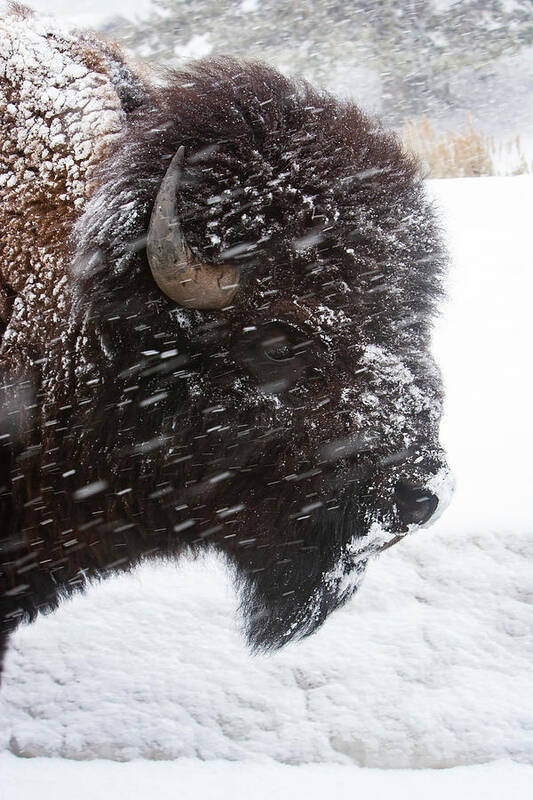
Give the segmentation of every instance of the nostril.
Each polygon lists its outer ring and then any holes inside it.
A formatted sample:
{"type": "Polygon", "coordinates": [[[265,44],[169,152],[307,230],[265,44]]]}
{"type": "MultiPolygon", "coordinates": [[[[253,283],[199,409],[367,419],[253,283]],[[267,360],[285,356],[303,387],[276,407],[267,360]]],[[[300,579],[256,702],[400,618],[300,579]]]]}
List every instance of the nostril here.
{"type": "Polygon", "coordinates": [[[438,498],[432,493],[426,489],[414,488],[404,483],[399,483],[396,487],[394,495],[394,499],[401,519],[405,524],[423,524],[429,520],[436,511],[438,504],[438,498]]]}

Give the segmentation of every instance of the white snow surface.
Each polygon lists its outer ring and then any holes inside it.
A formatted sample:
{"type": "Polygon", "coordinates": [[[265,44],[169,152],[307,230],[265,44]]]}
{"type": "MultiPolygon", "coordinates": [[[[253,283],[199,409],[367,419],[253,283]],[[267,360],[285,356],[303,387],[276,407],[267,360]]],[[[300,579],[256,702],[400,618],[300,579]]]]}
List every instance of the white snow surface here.
{"type": "Polygon", "coordinates": [[[0,773],[8,789],[0,792],[1,800],[25,800],[37,797],[41,800],[112,798],[136,798],[164,800],[278,800],[296,799],[319,800],[331,797],[337,800],[352,800],[361,796],[373,800],[447,800],[451,797],[473,800],[530,800],[533,767],[506,761],[439,771],[425,770],[369,770],[352,766],[316,765],[297,767],[268,762],[256,763],[233,763],[226,761],[201,762],[190,759],[169,762],[135,761],[123,764],[106,761],[79,763],[54,759],[35,759],[30,762],[7,755],[0,755],[0,773]]]}
{"type": "Polygon", "coordinates": [[[235,597],[222,563],[212,559],[149,567],[95,586],[14,635],[7,659],[0,704],[0,775],[0,800],[38,797],[194,797],[271,797],[333,795],[341,799],[365,790],[372,798],[445,796],[530,798],[533,773],[532,634],[531,630],[533,513],[531,506],[533,427],[531,420],[531,301],[533,286],[531,227],[533,176],[435,181],[428,186],[440,205],[453,260],[449,301],[435,335],[435,351],[444,371],[447,399],[442,435],[458,484],[451,506],[433,527],[415,533],[373,562],[355,599],[331,617],[316,635],[271,656],[250,655],[239,632],[235,597]],[[181,759],[176,763],[108,763],[109,761],[181,759]],[[74,764],[60,759],[108,759],[90,764],[74,764]],[[48,756],[29,762],[14,756],[48,756]],[[454,768],[434,773],[424,768],[454,768]]]}

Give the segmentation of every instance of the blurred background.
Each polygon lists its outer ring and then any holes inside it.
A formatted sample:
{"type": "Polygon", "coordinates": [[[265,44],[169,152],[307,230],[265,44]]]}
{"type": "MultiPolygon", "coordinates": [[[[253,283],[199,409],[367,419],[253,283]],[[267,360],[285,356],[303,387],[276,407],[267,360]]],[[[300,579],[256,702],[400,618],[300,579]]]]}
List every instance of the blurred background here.
{"type": "Polygon", "coordinates": [[[402,137],[406,146],[419,155],[428,178],[523,174],[533,172],[533,0],[289,0],[114,0],[93,0],[89,7],[83,0],[31,0],[28,4],[37,10],[54,14],[77,26],[94,28],[105,36],[120,43],[133,58],[167,66],[178,66],[191,59],[221,54],[265,60],[290,75],[300,75],[330,91],[357,101],[364,109],[379,116],[402,137]]]}

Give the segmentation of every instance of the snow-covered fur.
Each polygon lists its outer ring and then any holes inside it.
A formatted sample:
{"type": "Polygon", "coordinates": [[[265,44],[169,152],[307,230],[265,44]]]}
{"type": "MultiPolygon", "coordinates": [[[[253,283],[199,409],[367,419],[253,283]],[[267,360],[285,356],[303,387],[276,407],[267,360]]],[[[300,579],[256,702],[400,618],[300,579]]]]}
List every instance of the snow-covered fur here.
{"type": "Polygon", "coordinates": [[[352,105],[285,78],[268,66],[210,59],[153,80],[132,72],[116,49],[88,35],[68,34],[18,10],[0,21],[0,34],[7,45],[0,57],[0,183],[5,199],[0,213],[4,399],[0,435],[3,527],[0,542],[0,618],[5,632],[95,576],[127,568],[148,556],[177,556],[184,549],[212,546],[226,553],[241,588],[248,635],[254,646],[273,647],[311,632],[356,589],[369,556],[415,526],[406,524],[396,490],[399,485],[427,488],[439,498],[448,472],[437,440],[442,395],[439,374],[429,353],[430,330],[445,258],[416,168],[394,139],[352,105]],[[242,283],[231,307],[215,313],[178,308],[153,283],[145,252],[146,231],[154,199],[170,158],[183,144],[187,166],[177,200],[188,244],[204,260],[240,264],[242,283]]]}

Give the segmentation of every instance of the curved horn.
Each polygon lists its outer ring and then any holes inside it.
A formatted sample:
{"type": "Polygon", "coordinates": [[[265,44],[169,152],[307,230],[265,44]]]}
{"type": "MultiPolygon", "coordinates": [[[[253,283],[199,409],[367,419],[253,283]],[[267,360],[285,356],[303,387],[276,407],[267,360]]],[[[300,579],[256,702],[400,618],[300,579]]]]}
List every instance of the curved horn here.
{"type": "Polygon", "coordinates": [[[173,157],[161,184],[156,198],[149,225],[146,248],[148,260],[155,282],[165,294],[182,306],[205,310],[222,308],[230,304],[239,284],[239,269],[229,265],[210,265],[199,262],[188,247],[179,222],[176,205],[176,194],[183,171],[184,157],[184,149],[182,145],[173,157]]]}

